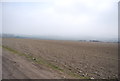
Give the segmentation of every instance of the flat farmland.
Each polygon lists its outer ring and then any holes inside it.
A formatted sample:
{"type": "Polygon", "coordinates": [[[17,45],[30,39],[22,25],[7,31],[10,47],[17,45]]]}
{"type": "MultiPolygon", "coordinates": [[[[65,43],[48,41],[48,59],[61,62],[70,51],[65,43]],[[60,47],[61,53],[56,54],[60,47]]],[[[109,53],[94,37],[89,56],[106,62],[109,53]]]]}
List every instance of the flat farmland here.
{"type": "MultiPolygon", "coordinates": [[[[13,60],[15,61],[18,57],[22,61],[23,57],[25,59],[23,60],[28,59],[27,62],[22,62],[23,63],[29,67],[29,65],[31,66],[32,64],[28,64],[33,62],[35,63],[34,66],[38,68],[41,67],[48,68],[43,70],[48,71],[49,76],[43,78],[55,78],[55,77],[51,75],[55,75],[57,79],[58,78],[72,78],[89,79],[87,78],[96,79],[113,79],[118,78],[118,44],[116,43],[95,42],[86,42],[72,41],[54,40],[45,40],[33,39],[7,38],[3,38],[2,42],[3,52],[3,69],[4,67],[6,62],[5,58],[14,58],[13,60]],[[16,53],[17,56],[11,57],[10,56],[15,54],[10,54],[12,53],[16,53]],[[5,53],[8,52],[10,53],[5,53]]],[[[10,77],[10,76],[6,74],[9,73],[9,69],[7,72],[4,68],[5,73],[3,73],[3,78],[7,78],[10,77]]],[[[37,74],[33,71],[35,70],[36,71],[35,67],[34,69],[30,67],[29,69],[31,69],[33,74],[37,74]]],[[[35,78],[39,78],[40,72],[39,72],[37,76],[39,77],[35,77],[35,78]]],[[[22,74],[22,76],[19,78],[25,78],[22,74]]],[[[21,75],[17,75],[13,77],[17,77],[21,75]]],[[[26,71],[21,71],[25,74],[26,71]]],[[[25,76],[29,75],[30,73],[26,74],[25,76]]],[[[16,64],[14,67],[18,67],[16,64]]],[[[9,63],[8,68],[10,64],[9,63]]],[[[25,65],[21,66],[24,67],[24,66],[25,65]]],[[[40,69],[36,70],[39,71],[39,70],[40,69]]],[[[28,77],[27,77],[26,78],[30,78],[28,77]]]]}

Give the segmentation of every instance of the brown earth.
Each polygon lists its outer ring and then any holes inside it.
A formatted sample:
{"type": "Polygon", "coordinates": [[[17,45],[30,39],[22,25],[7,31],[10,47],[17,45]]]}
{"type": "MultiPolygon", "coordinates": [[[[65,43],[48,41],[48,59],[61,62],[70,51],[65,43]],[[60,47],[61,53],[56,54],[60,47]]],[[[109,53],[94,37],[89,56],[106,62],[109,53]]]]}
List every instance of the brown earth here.
{"type": "Polygon", "coordinates": [[[47,40],[27,39],[8,38],[4,38],[2,41],[3,45],[3,78],[49,78],[80,78],[85,79],[89,78],[98,79],[106,79],[110,78],[111,79],[118,78],[118,44],[116,43],[112,43],[92,42],[81,42],[69,41],[47,40]],[[33,60],[29,60],[31,59],[25,57],[25,55],[30,56],[34,59],[33,60]],[[39,59],[41,60],[42,58],[42,60],[39,64],[39,59]],[[25,54],[22,56],[20,56],[20,54],[25,54]],[[33,62],[36,60],[38,62],[33,62]],[[19,54],[14,54],[14,53],[18,53],[19,54]]]}

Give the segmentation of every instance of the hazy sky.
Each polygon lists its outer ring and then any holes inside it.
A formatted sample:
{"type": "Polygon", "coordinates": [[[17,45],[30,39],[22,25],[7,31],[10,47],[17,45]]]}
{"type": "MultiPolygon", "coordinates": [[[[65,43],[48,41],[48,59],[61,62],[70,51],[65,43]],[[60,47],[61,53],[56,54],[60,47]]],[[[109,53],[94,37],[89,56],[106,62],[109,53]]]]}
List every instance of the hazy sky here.
{"type": "Polygon", "coordinates": [[[87,36],[97,38],[117,38],[118,32],[118,0],[40,0],[40,2],[6,2],[2,3],[2,21],[3,33],[21,34],[32,35],[46,35],[57,36],[76,37],[87,36]]]}

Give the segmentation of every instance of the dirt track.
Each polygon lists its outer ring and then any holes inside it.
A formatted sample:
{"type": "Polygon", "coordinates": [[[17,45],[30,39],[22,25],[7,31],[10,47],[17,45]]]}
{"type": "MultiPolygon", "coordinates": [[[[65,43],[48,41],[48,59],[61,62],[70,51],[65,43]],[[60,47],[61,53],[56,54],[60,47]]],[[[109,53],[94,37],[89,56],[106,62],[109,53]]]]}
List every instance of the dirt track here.
{"type": "Polygon", "coordinates": [[[3,79],[60,79],[65,77],[60,75],[61,74],[56,73],[48,68],[47,68],[42,65],[37,66],[39,65],[37,65],[33,62],[32,61],[20,56],[16,55],[17,54],[12,54],[12,53],[8,51],[3,49],[3,65],[2,63],[3,67],[2,65],[3,69],[3,79]]]}
{"type": "Polygon", "coordinates": [[[72,78],[68,76],[69,74],[69,72],[74,73],[79,76],[86,77],[92,77],[97,79],[108,78],[117,78],[118,70],[118,50],[117,43],[108,43],[88,42],[81,42],[63,41],[43,40],[23,39],[17,39],[13,38],[15,39],[3,39],[3,45],[18,51],[27,55],[33,56],[33,57],[37,58],[41,58],[41,57],[47,61],[59,67],[64,70],[63,73],[60,74],[59,72],[53,70],[42,65],[33,63],[31,60],[24,58],[26,57],[15,55],[16,54],[11,54],[11,52],[7,51],[4,48],[3,51],[3,69],[4,73],[3,74],[3,78],[63,78],[64,76],[67,78],[72,78]],[[19,75],[18,73],[19,71],[19,75]]]}

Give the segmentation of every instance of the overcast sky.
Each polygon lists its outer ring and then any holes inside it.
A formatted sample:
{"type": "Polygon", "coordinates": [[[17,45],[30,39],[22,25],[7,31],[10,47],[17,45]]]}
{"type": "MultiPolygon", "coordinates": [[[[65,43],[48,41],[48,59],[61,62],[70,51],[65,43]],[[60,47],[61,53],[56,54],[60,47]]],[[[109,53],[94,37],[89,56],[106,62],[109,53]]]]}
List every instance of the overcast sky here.
{"type": "Polygon", "coordinates": [[[88,36],[88,37],[101,38],[117,38],[118,32],[118,0],[40,0],[40,2],[7,2],[2,3],[2,21],[3,33],[20,34],[32,35],[55,36],[75,37],[88,36]]]}

